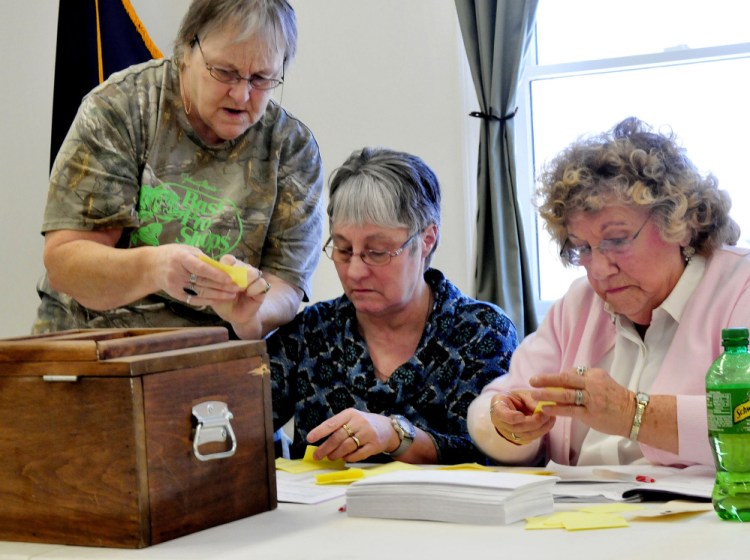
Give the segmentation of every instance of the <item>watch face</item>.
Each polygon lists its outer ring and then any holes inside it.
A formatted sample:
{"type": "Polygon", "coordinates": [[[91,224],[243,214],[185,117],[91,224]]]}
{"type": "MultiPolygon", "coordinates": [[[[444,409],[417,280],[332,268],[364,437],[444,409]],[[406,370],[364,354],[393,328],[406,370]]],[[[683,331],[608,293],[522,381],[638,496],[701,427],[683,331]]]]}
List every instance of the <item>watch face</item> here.
{"type": "Polygon", "coordinates": [[[413,440],[416,436],[416,430],[411,422],[401,415],[394,415],[393,418],[396,421],[403,432],[405,438],[408,438],[413,440]]]}

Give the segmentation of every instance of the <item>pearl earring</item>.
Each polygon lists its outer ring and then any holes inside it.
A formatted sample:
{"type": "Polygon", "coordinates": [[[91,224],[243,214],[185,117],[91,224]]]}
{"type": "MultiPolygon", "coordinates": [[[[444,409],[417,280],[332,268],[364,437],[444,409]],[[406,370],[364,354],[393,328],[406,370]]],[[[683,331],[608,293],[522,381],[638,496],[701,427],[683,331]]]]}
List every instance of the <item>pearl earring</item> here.
{"type": "Polygon", "coordinates": [[[682,254],[686,263],[689,263],[696,252],[694,248],[691,246],[687,246],[682,248],[682,254]]]}

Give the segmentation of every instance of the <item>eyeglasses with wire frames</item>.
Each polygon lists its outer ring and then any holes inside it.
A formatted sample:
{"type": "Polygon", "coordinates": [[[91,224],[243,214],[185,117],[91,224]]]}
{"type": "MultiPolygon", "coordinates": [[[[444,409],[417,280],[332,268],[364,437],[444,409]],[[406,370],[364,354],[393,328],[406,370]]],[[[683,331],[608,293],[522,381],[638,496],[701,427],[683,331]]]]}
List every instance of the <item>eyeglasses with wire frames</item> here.
{"type": "Polygon", "coordinates": [[[284,83],[284,78],[285,64],[282,64],[282,75],[280,79],[266,77],[259,75],[253,75],[246,77],[240,75],[237,71],[209,64],[206,60],[199,38],[195,35],[189,45],[192,47],[197,44],[205,65],[211,77],[220,82],[225,84],[234,85],[238,84],[242,81],[247,81],[253,89],[260,90],[270,90],[275,88],[284,83]]]}
{"type": "Polygon", "coordinates": [[[641,226],[633,235],[629,237],[606,239],[601,242],[598,246],[593,247],[586,245],[573,246],[568,238],[560,252],[560,257],[569,263],[575,266],[585,266],[591,263],[594,249],[605,255],[622,255],[628,252],[631,248],[633,243],[651,218],[651,213],[641,226]]]}
{"type": "Polygon", "coordinates": [[[333,243],[331,236],[323,247],[323,251],[327,257],[335,262],[346,264],[350,263],[354,256],[359,256],[362,261],[367,265],[372,266],[384,266],[390,263],[392,258],[397,257],[402,254],[407,245],[417,236],[422,232],[418,231],[413,234],[399,247],[394,251],[386,251],[366,250],[359,253],[355,253],[350,250],[338,248],[333,243]]]}

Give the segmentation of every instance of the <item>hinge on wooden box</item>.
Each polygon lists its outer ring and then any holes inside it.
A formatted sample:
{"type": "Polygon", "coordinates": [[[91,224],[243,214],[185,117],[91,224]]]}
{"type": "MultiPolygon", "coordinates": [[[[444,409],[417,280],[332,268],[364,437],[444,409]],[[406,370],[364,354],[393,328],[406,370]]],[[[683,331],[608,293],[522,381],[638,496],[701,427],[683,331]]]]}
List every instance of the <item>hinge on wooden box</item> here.
{"type": "Polygon", "coordinates": [[[74,375],[43,375],[42,377],[44,382],[78,382],[78,376],[74,375]]]}

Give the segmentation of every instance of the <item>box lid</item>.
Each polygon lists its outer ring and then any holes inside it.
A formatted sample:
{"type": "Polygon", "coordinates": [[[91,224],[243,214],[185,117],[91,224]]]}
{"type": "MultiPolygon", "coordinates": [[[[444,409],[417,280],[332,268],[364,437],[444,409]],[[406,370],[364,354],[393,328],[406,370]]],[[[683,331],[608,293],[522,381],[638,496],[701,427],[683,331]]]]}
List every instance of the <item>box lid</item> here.
{"type": "Polygon", "coordinates": [[[60,331],[56,333],[0,340],[0,376],[42,375],[49,376],[86,376],[103,375],[130,376],[189,367],[211,362],[238,359],[260,355],[265,352],[265,343],[261,341],[230,341],[227,329],[223,327],[195,327],[191,328],[97,329],[60,331]]]}

